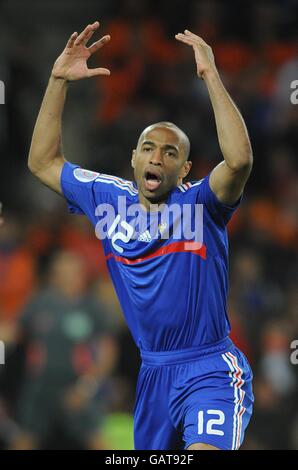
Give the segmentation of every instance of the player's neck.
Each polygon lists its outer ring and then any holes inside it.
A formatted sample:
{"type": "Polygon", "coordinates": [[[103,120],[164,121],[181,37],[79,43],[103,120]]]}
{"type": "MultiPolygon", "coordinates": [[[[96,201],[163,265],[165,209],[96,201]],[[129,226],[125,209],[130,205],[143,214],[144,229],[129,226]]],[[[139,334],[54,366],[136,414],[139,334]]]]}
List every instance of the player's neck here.
{"type": "Polygon", "coordinates": [[[151,200],[147,199],[139,190],[139,200],[140,204],[144,207],[147,212],[154,212],[159,210],[160,208],[160,206],[162,206],[166,203],[168,196],[168,194],[158,200],[151,200]]]}

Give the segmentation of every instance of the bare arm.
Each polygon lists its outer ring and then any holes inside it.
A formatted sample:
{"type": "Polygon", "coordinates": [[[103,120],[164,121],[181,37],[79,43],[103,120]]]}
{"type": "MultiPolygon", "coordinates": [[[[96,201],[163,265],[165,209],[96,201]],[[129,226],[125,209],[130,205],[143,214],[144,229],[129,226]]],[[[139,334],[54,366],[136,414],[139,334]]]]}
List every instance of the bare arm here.
{"type": "Polygon", "coordinates": [[[248,134],[243,118],[222,83],[215,65],[213,54],[211,48],[201,38],[186,30],[184,34],[175,35],[177,39],[193,47],[195,54],[198,76],[204,80],[207,86],[214,112],[219,143],[224,159],[225,160],[214,168],[210,176],[210,186],[213,191],[221,202],[231,205],[237,201],[242,193],[246,182],[251,171],[253,159],[251,146],[248,134]]]}
{"type": "Polygon", "coordinates": [[[68,82],[100,75],[109,75],[110,71],[103,68],[88,69],[87,64],[89,57],[110,40],[110,36],[105,36],[89,47],[85,45],[100,25],[97,21],[91,25],[88,25],[80,35],[76,32],[72,34],[64,50],[55,63],[52,72],[49,82],[39,113],[34,130],[28,160],[28,166],[31,172],[42,182],[58,193],[62,194],[60,180],[62,168],[65,161],[63,154],[61,142],[62,140],[62,116],[67,90],[68,82]]]}
{"type": "Polygon", "coordinates": [[[29,170],[46,185],[58,193],[62,194],[60,183],[60,178],[62,167],[65,161],[62,153],[61,142],[61,121],[67,89],[67,82],[62,79],[57,79],[51,76],[34,129],[29,156],[28,162],[29,170]]]}

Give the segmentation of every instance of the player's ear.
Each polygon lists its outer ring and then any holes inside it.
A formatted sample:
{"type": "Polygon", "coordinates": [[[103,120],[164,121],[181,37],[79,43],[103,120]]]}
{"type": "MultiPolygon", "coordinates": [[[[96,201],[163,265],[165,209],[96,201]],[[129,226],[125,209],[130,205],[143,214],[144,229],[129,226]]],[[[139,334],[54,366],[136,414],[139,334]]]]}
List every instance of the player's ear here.
{"type": "Polygon", "coordinates": [[[132,152],[131,164],[132,168],[135,168],[135,162],[136,154],[136,150],[135,148],[132,152]]]}
{"type": "Polygon", "coordinates": [[[192,162],[188,160],[184,162],[182,169],[179,176],[183,179],[187,176],[190,171],[192,166],[192,162]]]}

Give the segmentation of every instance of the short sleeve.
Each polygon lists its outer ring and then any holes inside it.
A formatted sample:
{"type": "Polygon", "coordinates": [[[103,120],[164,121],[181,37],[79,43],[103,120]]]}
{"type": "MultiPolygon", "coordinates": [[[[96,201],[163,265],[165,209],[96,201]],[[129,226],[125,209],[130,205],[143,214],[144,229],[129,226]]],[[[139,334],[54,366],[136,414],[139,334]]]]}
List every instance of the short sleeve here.
{"type": "Polygon", "coordinates": [[[242,198],[242,194],[234,205],[228,205],[223,203],[219,201],[214,193],[210,187],[209,179],[211,173],[201,180],[199,187],[199,202],[205,205],[209,212],[215,220],[219,223],[226,225],[229,221],[233,214],[240,204],[242,198]]]}
{"type": "Polygon", "coordinates": [[[77,165],[66,162],[63,167],[61,175],[61,186],[63,194],[67,201],[69,212],[76,214],[84,214],[93,220],[96,206],[94,194],[94,184],[95,180],[99,175],[99,173],[83,169],[77,165]]]}

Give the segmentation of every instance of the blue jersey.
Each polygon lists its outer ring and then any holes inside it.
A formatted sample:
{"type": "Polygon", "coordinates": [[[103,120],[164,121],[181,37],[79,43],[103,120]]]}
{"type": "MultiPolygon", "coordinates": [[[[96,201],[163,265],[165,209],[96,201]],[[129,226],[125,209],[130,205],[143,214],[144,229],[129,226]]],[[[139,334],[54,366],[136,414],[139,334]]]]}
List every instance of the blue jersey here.
{"type": "Polygon", "coordinates": [[[191,209],[186,216],[191,220],[195,218],[195,209],[199,203],[203,207],[202,238],[201,243],[193,239],[186,238],[184,233],[179,237],[175,228],[175,217],[170,218],[167,226],[163,224],[160,211],[155,217],[145,211],[139,214],[142,222],[142,230],[137,238],[132,235],[136,228],[132,222],[133,217],[129,215],[129,209],[139,202],[137,186],[132,182],[117,177],[84,170],[67,162],[63,168],[61,179],[62,190],[71,212],[86,215],[95,227],[99,227],[104,218],[103,209],[113,206],[116,215],[107,223],[107,231],[111,234],[102,241],[109,271],[128,325],[135,341],[139,348],[144,351],[170,351],[200,347],[218,342],[228,336],[230,328],[226,307],[228,284],[228,242],[226,226],[239,201],[233,206],[225,205],[218,200],[209,185],[209,175],[199,181],[183,184],[173,189],[168,196],[167,205],[175,205],[178,209],[186,206],[191,209]],[[124,221],[119,208],[119,197],[126,216],[124,221]],[[152,226],[155,222],[157,229],[156,236],[152,236],[152,226]],[[168,233],[167,237],[162,236],[164,231],[168,233]]]}

